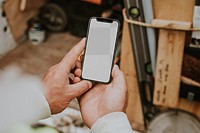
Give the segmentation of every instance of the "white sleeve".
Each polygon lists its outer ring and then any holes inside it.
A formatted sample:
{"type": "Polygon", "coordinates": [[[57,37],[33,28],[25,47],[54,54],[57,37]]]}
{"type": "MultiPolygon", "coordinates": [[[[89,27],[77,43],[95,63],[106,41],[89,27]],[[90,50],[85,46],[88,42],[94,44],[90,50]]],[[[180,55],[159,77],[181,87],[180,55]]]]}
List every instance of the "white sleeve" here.
{"type": "Polygon", "coordinates": [[[11,71],[7,72],[0,72],[0,130],[3,130],[4,128],[8,128],[16,124],[20,123],[31,124],[38,121],[40,119],[46,118],[47,117],[51,115],[50,110],[47,102],[41,91],[42,87],[41,81],[37,78],[32,76],[24,76],[20,75],[18,71],[11,71]]]}
{"type": "Polygon", "coordinates": [[[115,113],[111,113],[104,116],[98,120],[92,125],[91,129],[91,133],[137,133],[133,131],[127,118],[126,114],[122,112],[113,112],[115,113]]]}

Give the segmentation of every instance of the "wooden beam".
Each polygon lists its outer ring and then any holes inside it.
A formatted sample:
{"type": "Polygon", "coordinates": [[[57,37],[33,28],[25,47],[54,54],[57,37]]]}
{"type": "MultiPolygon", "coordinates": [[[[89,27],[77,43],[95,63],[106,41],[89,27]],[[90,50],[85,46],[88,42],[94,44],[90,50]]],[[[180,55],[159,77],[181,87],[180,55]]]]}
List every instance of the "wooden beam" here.
{"type": "Polygon", "coordinates": [[[153,6],[154,14],[156,19],[170,20],[177,21],[184,21],[191,22],[193,18],[193,14],[194,4],[195,3],[194,0],[186,0],[182,1],[178,0],[153,0],[153,6]]]}
{"type": "Polygon", "coordinates": [[[165,20],[159,19],[155,19],[152,21],[152,25],[158,26],[161,27],[170,28],[174,29],[172,28],[179,29],[189,29],[191,27],[191,23],[189,22],[185,22],[175,21],[165,20]]]}
{"type": "MultiPolygon", "coordinates": [[[[185,36],[186,32],[185,31],[181,31],[165,30],[161,29],[163,30],[159,30],[158,51],[157,57],[156,72],[155,80],[154,97],[154,104],[168,107],[177,108],[179,103],[180,79],[181,81],[181,72],[183,56],[184,45],[185,41],[185,36]]],[[[158,19],[174,21],[185,22],[191,23],[192,21],[193,16],[194,0],[184,0],[184,2],[179,0],[153,0],[154,9],[155,13],[155,18],[158,19]]],[[[188,26],[186,23],[185,25],[181,25],[186,27],[188,26]]]]}
{"type": "Polygon", "coordinates": [[[139,93],[138,84],[136,73],[136,71],[132,47],[128,25],[126,21],[124,21],[122,39],[121,58],[121,60],[120,67],[126,77],[129,94],[128,106],[126,112],[128,116],[128,118],[131,124],[133,129],[140,131],[144,131],[144,122],[142,110],[141,106],[141,102],[139,93]]]}

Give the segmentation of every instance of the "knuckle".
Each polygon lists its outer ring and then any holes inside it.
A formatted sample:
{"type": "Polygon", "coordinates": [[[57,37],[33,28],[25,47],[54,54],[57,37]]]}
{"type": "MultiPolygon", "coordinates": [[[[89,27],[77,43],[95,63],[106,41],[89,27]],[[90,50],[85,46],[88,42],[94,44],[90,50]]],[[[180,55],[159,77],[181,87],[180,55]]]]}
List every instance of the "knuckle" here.
{"type": "Polygon", "coordinates": [[[83,85],[83,90],[87,90],[89,87],[88,83],[85,82],[83,85]]]}

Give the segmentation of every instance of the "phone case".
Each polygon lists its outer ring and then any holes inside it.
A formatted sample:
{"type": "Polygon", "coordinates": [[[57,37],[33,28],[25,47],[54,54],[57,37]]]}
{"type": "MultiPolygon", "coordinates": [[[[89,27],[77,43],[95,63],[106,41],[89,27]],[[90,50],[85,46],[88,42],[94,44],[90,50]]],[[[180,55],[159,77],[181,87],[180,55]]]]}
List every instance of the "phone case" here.
{"type": "MultiPolygon", "coordinates": [[[[82,77],[82,73],[81,75],[81,79],[83,80],[87,80],[92,82],[93,84],[98,83],[102,83],[107,84],[111,82],[112,80],[112,71],[114,64],[114,59],[116,51],[116,46],[118,39],[118,35],[120,24],[120,22],[119,21],[115,19],[105,18],[95,17],[91,17],[89,21],[87,30],[86,41],[85,51],[86,51],[87,45],[87,40],[89,33],[90,24],[92,19],[96,19],[103,22],[116,21],[118,24],[117,32],[116,37],[115,43],[113,56],[112,59],[112,64],[110,72],[110,77],[108,81],[106,82],[98,81],[90,79],[84,78],[82,77]]],[[[82,63],[82,70],[84,66],[84,64],[83,66],[85,57],[85,53],[84,51],[84,55],[82,63]]]]}

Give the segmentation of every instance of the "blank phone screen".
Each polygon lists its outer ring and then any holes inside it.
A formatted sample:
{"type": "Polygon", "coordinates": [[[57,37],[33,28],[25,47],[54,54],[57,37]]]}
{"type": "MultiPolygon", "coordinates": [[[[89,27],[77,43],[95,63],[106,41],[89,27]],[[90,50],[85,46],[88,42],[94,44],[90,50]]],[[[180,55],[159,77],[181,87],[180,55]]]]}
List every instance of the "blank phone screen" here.
{"type": "Polygon", "coordinates": [[[112,65],[114,53],[116,40],[118,28],[118,23],[117,21],[107,22],[98,21],[96,20],[98,19],[94,18],[90,21],[88,36],[87,37],[87,41],[84,59],[83,66],[82,74],[82,78],[101,82],[108,82],[110,79],[110,77],[112,65]]]}

